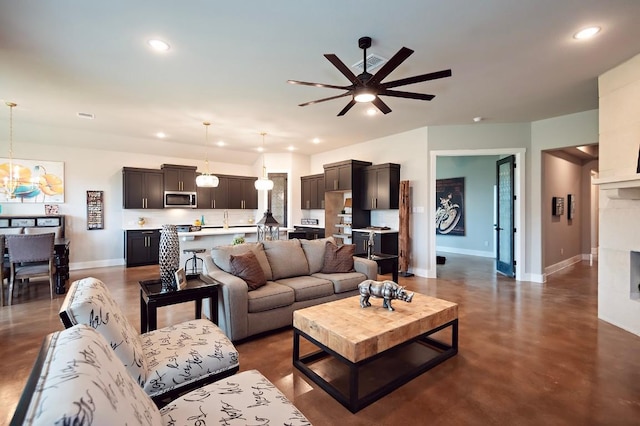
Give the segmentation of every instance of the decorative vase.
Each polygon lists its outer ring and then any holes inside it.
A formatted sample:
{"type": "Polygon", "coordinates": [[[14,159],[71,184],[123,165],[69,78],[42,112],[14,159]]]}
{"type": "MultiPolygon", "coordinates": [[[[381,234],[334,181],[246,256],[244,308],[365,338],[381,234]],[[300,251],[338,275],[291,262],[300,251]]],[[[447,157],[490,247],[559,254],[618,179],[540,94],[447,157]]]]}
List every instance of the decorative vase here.
{"type": "Polygon", "coordinates": [[[175,273],[179,267],[180,260],[179,245],[179,240],[176,225],[162,225],[159,247],[159,260],[161,280],[163,290],[173,290],[177,289],[175,281],[175,273]]]}

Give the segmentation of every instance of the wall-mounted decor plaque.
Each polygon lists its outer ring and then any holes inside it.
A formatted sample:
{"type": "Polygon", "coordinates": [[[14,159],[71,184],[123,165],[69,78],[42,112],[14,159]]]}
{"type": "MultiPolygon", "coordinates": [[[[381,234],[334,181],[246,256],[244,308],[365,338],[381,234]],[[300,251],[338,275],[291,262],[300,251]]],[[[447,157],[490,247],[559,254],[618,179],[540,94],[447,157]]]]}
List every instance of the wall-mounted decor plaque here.
{"type": "Polygon", "coordinates": [[[103,191],[87,191],[87,229],[90,230],[104,229],[104,214],[103,195],[103,191]]]}

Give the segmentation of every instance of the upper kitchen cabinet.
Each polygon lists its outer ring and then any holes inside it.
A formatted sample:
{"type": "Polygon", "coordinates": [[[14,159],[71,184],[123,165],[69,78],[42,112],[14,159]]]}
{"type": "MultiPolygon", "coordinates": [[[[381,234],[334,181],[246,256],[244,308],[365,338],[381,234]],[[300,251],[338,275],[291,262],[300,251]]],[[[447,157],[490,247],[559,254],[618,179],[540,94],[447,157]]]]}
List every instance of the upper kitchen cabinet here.
{"type": "Polygon", "coordinates": [[[365,210],[399,209],[399,203],[400,165],[393,163],[384,163],[386,164],[375,165],[366,167],[363,173],[363,187],[364,195],[362,198],[362,203],[361,208],[365,210]]]}
{"type": "Polygon", "coordinates": [[[325,191],[350,191],[355,188],[359,187],[363,169],[373,163],[356,160],[347,160],[337,163],[325,164],[324,169],[325,191]]]}
{"type": "Polygon", "coordinates": [[[199,209],[229,209],[229,177],[217,175],[219,182],[218,187],[197,187],[197,205],[199,209]]]}
{"type": "Polygon", "coordinates": [[[255,188],[256,177],[251,177],[231,176],[228,181],[228,209],[258,209],[258,192],[255,188]]]}
{"type": "Polygon", "coordinates": [[[312,209],[324,209],[324,193],[325,191],[324,174],[316,174],[318,175],[313,175],[301,177],[301,209],[305,210],[312,209]]]}
{"type": "Polygon", "coordinates": [[[161,170],[147,169],[127,167],[123,167],[123,207],[126,209],[162,209],[164,206],[164,174],[161,170]]]}
{"type": "Polygon", "coordinates": [[[197,168],[194,166],[188,166],[178,165],[164,164],[160,167],[164,173],[164,191],[183,191],[192,192],[196,191],[196,186],[195,181],[197,168]]]}

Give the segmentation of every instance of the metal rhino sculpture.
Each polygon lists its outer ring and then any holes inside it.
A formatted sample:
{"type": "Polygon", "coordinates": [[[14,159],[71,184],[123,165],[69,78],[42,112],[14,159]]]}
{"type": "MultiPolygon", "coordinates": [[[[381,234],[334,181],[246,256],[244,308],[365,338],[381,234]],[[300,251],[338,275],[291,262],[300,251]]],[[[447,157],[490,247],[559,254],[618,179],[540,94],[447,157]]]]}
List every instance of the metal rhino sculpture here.
{"type": "Polygon", "coordinates": [[[387,280],[383,281],[366,280],[358,285],[360,296],[360,306],[363,308],[370,307],[371,303],[369,301],[370,295],[379,298],[383,298],[383,308],[386,308],[391,311],[395,311],[390,302],[394,299],[401,300],[410,303],[414,293],[408,293],[403,287],[392,281],[387,280]]]}

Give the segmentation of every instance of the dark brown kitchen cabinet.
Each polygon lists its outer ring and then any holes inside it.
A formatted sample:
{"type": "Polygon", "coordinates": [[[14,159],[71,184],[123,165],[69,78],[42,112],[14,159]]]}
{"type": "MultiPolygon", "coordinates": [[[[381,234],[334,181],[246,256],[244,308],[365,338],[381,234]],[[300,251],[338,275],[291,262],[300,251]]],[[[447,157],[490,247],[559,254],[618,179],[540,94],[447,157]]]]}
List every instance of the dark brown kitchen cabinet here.
{"type": "Polygon", "coordinates": [[[160,209],[164,208],[164,175],[161,170],[123,167],[123,207],[126,209],[160,209]]]}
{"type": "Polygon", "coordinates": [[[219,186],[212,188],[207,188],[201,187],[197,188],[197,205],[199,209],[229,209],[229,178],[225,176],[219,176],[218,174],[219,186]]]}
{"type": "Polygon", "coordinates": [[[258,209],[258,192],[255,188],[255,181],[258,179],[254,177],[242,177],[235,176],[229,177],[228,184],[228,209],[258,209]]]}
{"type": "Polygon", "coordinates": [[[398,209],[399,203],[400,165],[393,163],[384,163],[386,164],[375,165],[366,167],[363,172],[363,185],[364,195],[362,199],[361,209],[367,210],[398,209]]]}
{"type": "Polygon", "coordinates": [[[195,181],[197,168],[194,166],[186,166],[178,165],[164,164],[160,167],[164,173],[164,191],[182,191],[191,192],[196,191],[196,185],[195,181]]]}
{"type": "Polygon", "coordinates": [[[159,253],[160,229],[150,230],[129,230],[125,231],[125,258],[127,267],[147,265],[159,264],[159,253]]]}
{"type": "Polygon", "coordinates": [[[324,174],[319,174],[315,175],[305,176],[301,177],[301,209],[324,209],[324,194],[325,190],[324,185],[324,174]]]}
{"type": "Polygon", "coordinates": [[[348,191],[359,187],[362,170],[367,166],[371,165],[373,163],[356,160],[347,160],[337,163],[325,164],[324,167],[325,191],[348,191]]]}
{"type": "MultiPolygon", "coordinates": [[[[394,255],[398,255],[398,232],[375,232],[374,235],[373,253],[389,254],[394,255]]],[[[369,238],[369,232],[365,231],[352,231],[353,244],[355,245],[355,254],[366,254],[369,238]]],[[[380,274],[384,274],[392,272],[389,265],[385,264],[380,266],[378,271],[380,274]]]]}

